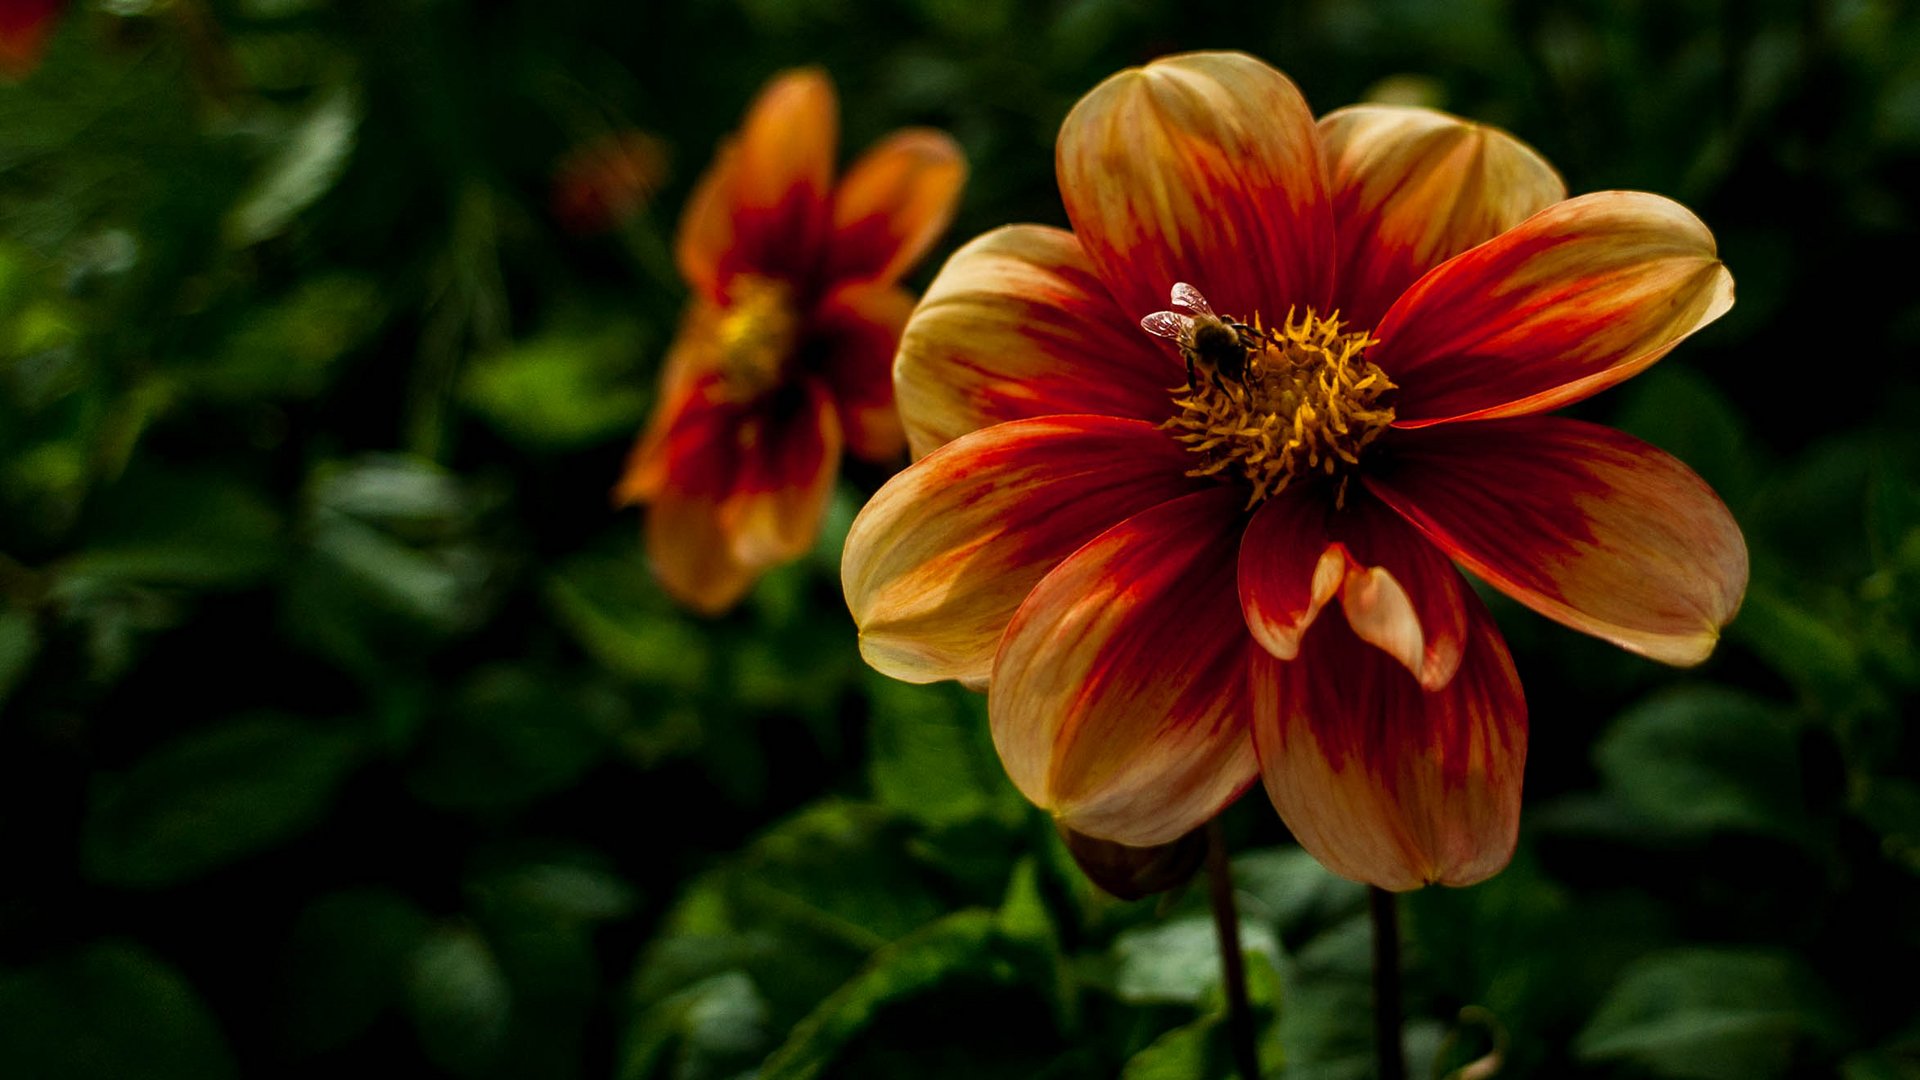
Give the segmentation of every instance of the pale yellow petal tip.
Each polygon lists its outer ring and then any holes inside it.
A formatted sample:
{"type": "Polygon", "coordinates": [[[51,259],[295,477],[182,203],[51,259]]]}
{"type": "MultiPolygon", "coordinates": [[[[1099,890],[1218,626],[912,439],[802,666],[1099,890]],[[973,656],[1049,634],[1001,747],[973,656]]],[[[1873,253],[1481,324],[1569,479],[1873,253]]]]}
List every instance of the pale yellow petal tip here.
{"type": "Polygon", "coordinates": [[[857,636],[858,648],[863,661],[880,674],[907,683],[928,684],[966,676],[948,671],[924,650],[908,640],[862,629],[857,636]]]}

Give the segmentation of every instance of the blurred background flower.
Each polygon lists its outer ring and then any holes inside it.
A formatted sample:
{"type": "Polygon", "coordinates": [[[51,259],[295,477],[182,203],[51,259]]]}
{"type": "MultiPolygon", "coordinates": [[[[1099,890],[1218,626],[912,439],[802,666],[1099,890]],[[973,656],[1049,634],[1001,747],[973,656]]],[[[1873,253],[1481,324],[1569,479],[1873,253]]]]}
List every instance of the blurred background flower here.
{"type": "Polygon", "coordinates": [[[552,200],[553,217],[566,231],[588,236],[618,228],[643,210],[668,177],[668,150],[659,139],[643,131],[625,130],[603,134],[568,151],[555,167],[552,200]]]}
{"type": "Polygon", "coordinates": [[[914,298],[896,283],[940,237],[954,211],[966,173],[964,157],[949,135],[926,128],[900,130],[881,140],[837,179],[838,97],[825,72],[806,68],[771,79],[689,198],[675,248],[681,273],[696,293],[661,369],[659,400],[615,493],[621,504],[646,503],[646,553],[664,589],[682,604],[711,615],[732,606],[766,569],[801,557],[815,541],[837,478],[843,449],[868,462],[885,464],[902,454],[905,443],[893,401],[892,358],[914,298]]]}
{"type": "MultiPolygon", "coordinates": [[[[1069,106],[1109,73],[1164,52],[1231,44],[1286,70],[1315,108],[1391,96],[1500,126],[1535,145],[1576,190],[1659,190],[1710,221],[1740,303],[1644,376],[1575,408],[1687,460],[1724,496],[1751,545],[1754,584],[1711,660],[1676,673],[1491,597],[1535,719],[1515,861],[1487,884],[1406,898],[1410,1060],[1443,1074],[1505,1041],[1504,1077],[1911,1076],[1920,1023],[1902,985],[1920,959],[1920,746],[1907,720],[1920,700],[1920,380],[1905,361],[1920,340],[1920,302],[1898,268],[1920,241],[1920,13],[1882,0],[1760,0],[1738,5],[1372,0],[1212,6],[1172,0],[694,0],[664,5],[561,0],[95,0],[69,6],[31,77],[0,87],[0,939],[0,1077],[324,1077],[369,1070],[461,1077],[1224,1076],[1216,947],[1200,895],[1118,903],[1088,885],[1050,823],[1005,781],[977,694],[896,683],[864,669],[837,580],[842,536],[892,466],[843,462],[813,548],[764,574],[722,618],[688,616],[649,577],[634,521],[607,507],[687,302],[671,239],[702,166],[772,74],[818,64],[841,89],[843,144],[859,149],[906,125],[952,132],[971,168],[953,227],[902,285],[918,293],[958,243],[1009,220],[1064,225],[1051,148],[1069,106]],[[605,131],[645,130],[673,149],[674,175],[614,234],[578,237],[552,216],[554,163],[605,131]]],[[[1367,1073],[1364,897],[1306,857],[1259,798],[1226,813],[1262,1043],[1294,1077],[1367,1073]]]]}
{"type": "Polygon", "coordinates": [[[0,79],[20,80],[31,73],[37,66],[68,0],[5,0],[0,6],[0,79]]]}

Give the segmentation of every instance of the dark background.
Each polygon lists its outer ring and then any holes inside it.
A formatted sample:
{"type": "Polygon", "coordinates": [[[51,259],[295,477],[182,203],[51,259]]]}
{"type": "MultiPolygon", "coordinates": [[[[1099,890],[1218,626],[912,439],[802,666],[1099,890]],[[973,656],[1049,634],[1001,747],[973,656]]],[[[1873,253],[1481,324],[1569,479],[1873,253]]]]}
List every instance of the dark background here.
{"type": "MultiPolygon", "coordinates": [[[[1739,286],[1735,309],[1647,374],[1577,410],[1675,451],[1716,485],[1746,529],[1755,571],[1744,609],[1710,663],[1685,673],[1649,664],[1496,600],[1529,695],[1533,733],[1522,849],[1506,873],[1473,890],[1427,890],[1404,901],[1413,1070],[1434,1077],[1498,1051],[1507,1076],[1920,1078],[1920,740],[1904,726],[1920,685],[1920,439],[1916,439],[1920,18],[1899,2],[1352,0],[1261,5],[1162,0],[763,0],[614,3],[577,0],[99,0],[68,9],[38,70],[0,91],[0,1077],[326,1077],[370,1069],[450,1077],[1181,1077],[1226,1075],[1212,931],[1198,892],[1127,905],[1096,895],[998,769],[976,695],[890,683],[861,666],[837,583],[840,538],[883,470],[849,475],[815,556],[766,578],[737,613],[710,622],[675,613],[645,573],[634,515],[608,500],[684,295],[667,255],[683,194],[766,77],[787,65],[824,64],[843,94],[843,157],[902,123],[944,126],[966,147],[973,174],[945,251],[998,223],[1063,220],[1052,176],[1052,139],[1071,103],[1112,70],[1186,47],[1242,47],[1290,73],[1318,111],[1374,96],[1435,105],[1508,128],[1554,161],[1576,193],[1619,186],[1671,194],[1710,224],[1739,286]],[[554,174],[573,147],[633,127],[662,141],[670,169],[652,200],[605,234],[558,227],[554,174]]],[[[1265,1053],[1286,1078],[1367,1075],[1367,935],[1361,891],[1318,870],[1255,793],[1228,813],[1265,1053]]]]}

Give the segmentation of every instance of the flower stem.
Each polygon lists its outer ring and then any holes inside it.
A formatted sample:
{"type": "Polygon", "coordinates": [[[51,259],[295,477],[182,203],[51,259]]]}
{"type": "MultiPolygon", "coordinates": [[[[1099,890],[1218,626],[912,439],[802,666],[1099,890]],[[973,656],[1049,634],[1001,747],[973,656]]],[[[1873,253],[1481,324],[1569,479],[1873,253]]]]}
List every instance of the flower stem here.
{"type": "Polygon", "coordinates": [[[1233,887],[1222,826],[1217,816],[1207,824],[1208,845],[1206,858],[1211,903],[1222,960],[1222,970],[1228,1002],[1228,1033],[1233,1055],[1241,1080],[1260,1080],[1254,1023],[1247,989],[1244,959],[1241,947],[1237,913],[1233,898],[1233,887]]]}
{"type": "Polygon", "coordinates": [[[1400,948],[1395,894],[1376,887],[1369,887],[1369,895],[1373,934],[1373,994],[1377,1067],[1377,1080],[1406,1080],[1402,1034],[1400,948]]]}

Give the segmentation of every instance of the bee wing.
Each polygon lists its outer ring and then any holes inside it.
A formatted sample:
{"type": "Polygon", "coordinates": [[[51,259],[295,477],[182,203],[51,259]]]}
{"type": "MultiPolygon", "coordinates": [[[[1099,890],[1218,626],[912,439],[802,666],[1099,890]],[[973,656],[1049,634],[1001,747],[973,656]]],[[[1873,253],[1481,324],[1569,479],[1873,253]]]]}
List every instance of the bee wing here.
{"type": "Polygon", "coordinates": [[[1172,311],[1161,311],[1146,316],[1140,322],[1142,329],[1149,333],[1162,338],[1178,340],[1190,331],[1194,321],[1190,316],[1172,311]]]}
{"type": "Polygon", "coordinates": [[[1178,282],[1172,287],[1170,301],[1172,307],[1183,309],[1196,315],[1207,316],[1216,316],[1206,299],[1197,288],[1187,282],[1178,282]]]}

